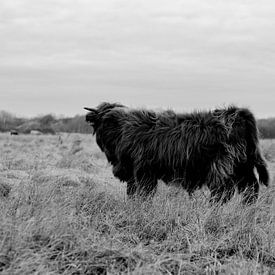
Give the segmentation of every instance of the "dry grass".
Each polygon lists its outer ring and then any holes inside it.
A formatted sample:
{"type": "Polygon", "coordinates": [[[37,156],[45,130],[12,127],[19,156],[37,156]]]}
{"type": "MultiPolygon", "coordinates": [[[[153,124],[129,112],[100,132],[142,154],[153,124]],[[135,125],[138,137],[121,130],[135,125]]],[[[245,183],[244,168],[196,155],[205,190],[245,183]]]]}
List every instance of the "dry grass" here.
{"type": "MultiPolygon", "coordinates": [[[[60,138],[56,136],[12,136],[0,134],[0,273],[5,274],[227,274],[275,274],[275,222],[274,181],[269,189],[262,188],[260,198],[255,206],[243,207],[237,195],[225,206],[209,206],[207,198],[207,191],[198,191],[191,200],[184,192],[174,188],[169,188],[161,184],[154,200],[143,203],[139,201],[127,201],[125,197],[125,185],[114,179],[104,156],[98,149],[92,135],[63,134],[60,138]]],[[[274,174],[275,146],[272,141],[265,141],[262,145],[269,160],[270,171],[274,174]]]]}

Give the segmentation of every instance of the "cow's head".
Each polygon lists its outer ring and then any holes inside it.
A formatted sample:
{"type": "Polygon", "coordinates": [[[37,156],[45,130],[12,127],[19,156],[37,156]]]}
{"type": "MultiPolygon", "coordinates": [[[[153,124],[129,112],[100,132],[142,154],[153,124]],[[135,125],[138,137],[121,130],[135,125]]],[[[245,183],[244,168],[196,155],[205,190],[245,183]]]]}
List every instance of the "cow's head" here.
{"type": "Polygon", "coordinates": [[[100,125],[105,114],[109,112],[111,110],[115,108],[118,108],[125,107],[124,105],[117,103],[110,103],[104,102],[95,108],[91,108],[85,107],[83,108],[89,111],[89,112],[86,116],[86,121],[92,126],[94,130],[94,133],[95,135],[96,131],[100,125]]]}

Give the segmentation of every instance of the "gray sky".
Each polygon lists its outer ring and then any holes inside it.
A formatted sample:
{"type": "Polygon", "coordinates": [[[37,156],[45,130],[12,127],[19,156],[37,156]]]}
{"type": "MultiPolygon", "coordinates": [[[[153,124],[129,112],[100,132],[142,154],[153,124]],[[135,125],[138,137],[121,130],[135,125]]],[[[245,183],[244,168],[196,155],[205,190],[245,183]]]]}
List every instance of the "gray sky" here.
{"type": "Polygon", "coordinates": [[[171,107],[179,111],[210,108],[233,103],[251,108],[258,117],[275,116],[275,0],[166,0],[0,0],[0,108],[19,115],[30,115],[50,113],[72,115],[85,112],[81,107],[98,105],[102,101],[114,101],[133,106],[171,107]]]}

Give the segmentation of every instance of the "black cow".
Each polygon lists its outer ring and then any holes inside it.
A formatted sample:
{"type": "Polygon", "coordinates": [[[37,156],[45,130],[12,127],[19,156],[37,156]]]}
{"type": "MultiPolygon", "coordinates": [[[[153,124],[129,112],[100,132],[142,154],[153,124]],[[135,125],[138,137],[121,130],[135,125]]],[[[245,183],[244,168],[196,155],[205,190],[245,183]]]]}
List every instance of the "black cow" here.
{"type": "Polygon", "coordinates": [[[268,185],[268,173],[265,162],[261,155],[259,147],[258,132],[254,116],[248,109],[238,108],[233,106],[225,109],[218,109],[214,111],[196,112],[188,114],[177,114],[172,111],[157,112],[141,109],[132,109],[120,104],[101,103],[96,109],[84,108],[90,111],[85,118],[93,127],[97,143],[113,167],[113,174],[122,181],[127,182],[127,193],[129,197],[136,194],[144,196],[153,195],[156,189],[158,178],[166,183],[173,182],[182,186],[190,195],[196,190],[205,185],[210,189],[212,200],[225,202],[233,196],[236,187],[240,193],[244,193],[246,202],[254,202],[258,195],[259,184],[254,172],[255,166],[259,174],[259,179],[264,185],[268,185]]]}

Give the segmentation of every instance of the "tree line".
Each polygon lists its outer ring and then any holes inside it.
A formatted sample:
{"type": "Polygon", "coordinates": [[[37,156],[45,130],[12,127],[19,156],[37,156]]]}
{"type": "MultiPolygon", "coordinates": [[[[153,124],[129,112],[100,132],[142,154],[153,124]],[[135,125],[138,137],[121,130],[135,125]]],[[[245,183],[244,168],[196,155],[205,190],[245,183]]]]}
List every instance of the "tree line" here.
{"type": "MultiPolygon", "coordinates": [[[[0,132],[8,132],[12,130],[18,131],[18,133],[28,134],[33,130],[39,131],[46,134],[52,134],[60,132],[77,133],[91,133],[92,131],[91,127],[86,123],[84,115],[78,115],[71,117],[57,117],[53,114],[41,115],[36,117],[30,118],[20,118],[8,112],[4,111],[0,111],[0,132]]],[[[275,118],[268,118],[266,119],[258,119],[258,126],[260,133],[260,137],[266,139],[270,139],[275,138],[275,118]]]]}
{"type": "Polygon", "coordinates": [[[59,117],[59,118],[52,114],[43,115],[31,118],[19,118],[12,114],[8,112],[4,111],[0,111],[0,132],[7,132],[13,130],[17,131],[18,133],[29,134],[33,130],[39,131],[39,132],[47,134],[54,134],[59,132],[91,133],[92,131],[91,127],[86,123],[84,115],[77,115],[73,117],[59,117]]]}

